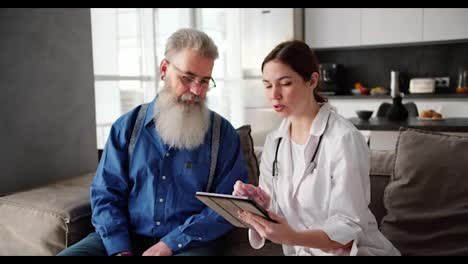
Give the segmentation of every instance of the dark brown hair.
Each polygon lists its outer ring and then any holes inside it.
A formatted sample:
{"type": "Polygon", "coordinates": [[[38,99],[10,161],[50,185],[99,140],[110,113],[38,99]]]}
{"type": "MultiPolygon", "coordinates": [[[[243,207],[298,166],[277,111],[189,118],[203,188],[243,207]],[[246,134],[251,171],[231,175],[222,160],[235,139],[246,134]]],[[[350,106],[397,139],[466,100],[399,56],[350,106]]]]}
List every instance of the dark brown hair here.
{"type": "MultiPolygon", "coordinates": [[[[309,46],[305,43],[301,41],[294,40],[290,41],[283,42],[276,46],[265,58],[262,64],[261,68],[262,72],[266,63],[271,62],[269,61],[277,60],[284,64],[288,65],[290,67],[303,78],[304,81],[310,81],[312,73],[315,72],[319,73],[319,65],[318,60],[315,54],[309,46]]],[[[327,102],[328,99],[318,94],[317,87],[316,87],[313,92],[314,97],[317,102],[327,102]]]]}

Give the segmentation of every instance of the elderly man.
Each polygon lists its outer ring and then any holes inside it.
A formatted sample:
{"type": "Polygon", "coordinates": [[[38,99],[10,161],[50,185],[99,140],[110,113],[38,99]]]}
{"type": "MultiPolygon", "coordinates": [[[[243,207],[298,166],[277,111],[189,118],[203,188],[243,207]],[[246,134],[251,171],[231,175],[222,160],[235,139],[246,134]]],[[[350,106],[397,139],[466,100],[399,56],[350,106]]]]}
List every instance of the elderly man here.
{"type": "Polygon", "coordinates": [[[207,108],[205,102],[207,91],[216,85],[211,75],[215,60],[218,56],[217,47],[209,36],[202,32],[192,29],[180,29],[167,40],[165,56],[160,65],[160,75],[165,87],[152,102],[140,106],[119,118],[113,126],[91,187],[92,222],[96,231],[58,255],[142,255],[146,256],[183,254],[188,255],[215,255],[214,248],[215,240],[227,232],[232,226],[212,210],[203,205],[195,196],[196,191],[207,191],[230,194],[236,180],[246,181],[247,173],[238,135],[229,122],[207,108]]]}

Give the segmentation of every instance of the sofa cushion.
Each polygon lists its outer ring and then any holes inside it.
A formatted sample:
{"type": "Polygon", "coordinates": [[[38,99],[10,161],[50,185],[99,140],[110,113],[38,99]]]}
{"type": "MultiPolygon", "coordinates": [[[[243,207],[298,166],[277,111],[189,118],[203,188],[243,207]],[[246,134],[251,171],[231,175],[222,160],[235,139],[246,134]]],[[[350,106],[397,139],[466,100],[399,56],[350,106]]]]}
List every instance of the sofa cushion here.
{"type": "Polygon", "coordinates": [[[392,175],[394,167],[394,163],[395,155],[394,151],[386,150],[371,150],[371,162],[370,175],[388,176],[386,177],[388,177],[392,175]]]}
{"type": "Polygon", "coordinates": [[[90,211],[89,186],[94,174],[88,174],[77,178],[5,196],[0,198],[0,247],[0,255],[54,255],[69,245],[79,241],[92,230],[90,219],[90,211]]]}
{"type": "Polygon", "coordinates": [[[447,135],[411,129],[401,129],[399,135],[396,148],[394,170],[391,180],[385,190],[384,201],[388,213],[383,219],[381,226],[382,233],[393,242],[403,255],[468,255],[468,181],[466,173],[468,169],[468,138],[464,137],[447,135]]]}
{"type": "Polygon", "coordinates": [[[370,172],[371,194],[371,201],[369,207],[372,212],[376,218],[377,222],[380,227],[380,222],[387,212],[384,206],[383,201],[384,191],[388,183],[393,172],[394,162],[394,151],[384,150],[371,150],[371,165],[370,172]]]}
{"type": "Polygon", "coordinates": [[[253,140],[251,136],[251,125],[245,125],[236,129],[239,136],[244,158],[247,162],[248,176],[248,183],[258,185],[259,171],[259,164],[255,154],[253,140]]]}

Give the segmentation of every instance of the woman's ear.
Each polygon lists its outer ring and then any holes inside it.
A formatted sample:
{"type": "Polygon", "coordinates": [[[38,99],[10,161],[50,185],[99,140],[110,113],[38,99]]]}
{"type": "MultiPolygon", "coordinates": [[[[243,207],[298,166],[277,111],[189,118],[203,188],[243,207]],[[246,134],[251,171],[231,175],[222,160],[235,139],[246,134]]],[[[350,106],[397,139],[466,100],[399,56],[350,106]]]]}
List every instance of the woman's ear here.
{"type": "Polygon", "coordinates": [[[317,87],[320,79],[320,77],[318,73],[319,72],[313,72],[311,76],[311,78],[309,82],[310,82],[310,85],[313,91],[316,87],[317,87]]]}

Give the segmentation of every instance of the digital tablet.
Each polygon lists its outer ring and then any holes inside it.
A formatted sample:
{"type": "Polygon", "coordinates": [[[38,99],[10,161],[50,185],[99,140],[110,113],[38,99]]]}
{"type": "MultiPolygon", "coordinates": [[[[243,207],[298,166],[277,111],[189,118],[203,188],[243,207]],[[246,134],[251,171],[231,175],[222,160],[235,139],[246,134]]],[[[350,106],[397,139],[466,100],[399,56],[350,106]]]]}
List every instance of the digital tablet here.
{"type": "Polygon", "coordinates": [[[272,222],[276,222],[268,216],[268,213],[259,205],[253,200],[247,197],[243,196],[238,196],[223,194],[212,193],[202,192],[196,192],[196,197],[205,204],[223,217],[234,226],[242,228],[252,228],[251,226],[241,220],[238,216],[237,210],[242,210],[250,212],[260,216],[272,222]]]}

